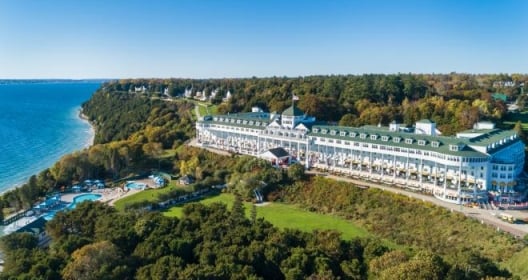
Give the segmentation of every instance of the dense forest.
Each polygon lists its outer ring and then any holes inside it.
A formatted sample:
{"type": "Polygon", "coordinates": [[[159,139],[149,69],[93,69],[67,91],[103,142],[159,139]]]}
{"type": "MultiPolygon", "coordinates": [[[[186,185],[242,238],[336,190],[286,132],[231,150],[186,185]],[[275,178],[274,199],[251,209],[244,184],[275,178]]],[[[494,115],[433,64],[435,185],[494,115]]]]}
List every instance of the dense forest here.
{"type": "Polygon", "coordinates": [[[240,199],[236,199],[231,211],[222,204],[207,206],[196,204],[185,205],[182,219],[164,217],[157,213],[119,212],[98,202],[84,202],[72,211],[58,213],[56,217],[47,224],[47,231],[52,238],[52,245],[46,249],[37,247],[35,238],[26,233],[16,233],[3,238],[0,244],[5,255],[4,273],[0,274],[0,279],[189,279],[414,279],[478,279],[485,276],[509,276],[508,272],[498,269],[494,264],[479,256],[474,256],[466,263],[462,262],[451,264],[438,255],[426,250],[415,252],[411,255],[404,251],[387,248],[378,239],[356,239],[349,241],[341,240],[339,234],[331,231],[316,231],[309,234],[294,230],[281,231],[262,219],[247,219],[240,199]]]}
{"type": "Polygon", "coordinates": [[[324,76],[286,78],[191,80],[180,79],[160,80],[122,80],[105,83],[83,106],[83,113],[96,127],[95,143],[90,148],[65,156],[53,166],[32,177],[21,187],[4,194],[0,202],[5,213],[29,208],[36,201],[51,193],[64,190],[86,179],[103,179],[110,184],[128,176],[147,175],[153,170],[161,170],[171,174],[192,175],[197,179],[196,188],[227,183],[230,191],[245,200],[251,199],[253,187],[257,185],[268,199],[298,204],[311,211],[340,215],[366,228],[375,239],[344,241],[334,232],[301,233],[294,231],[280,231],[264,221],[244,219],[238,207],[230,211],[221,205],[206,206],[188,205],[182,219],[165,218],[156,213],[142,213],[131,208],[144,209],[143,205],[131,205],[130,212],[122,213],[99,203],[82,203],[77,210],[59,214],[48,225],[48,232],[53,239],[50,249],[37,248],[33,238],[24,234],[9,235],[1,240],[2,248],[6,254],[5,278],[40,279],[76,279],[90,267],[95,268],[89,279],[175,279],[179,278],[256,279],[262,278],[289,279],[476,279],[488,276],[511,277],[510,273],[498,265],[525,247],[524,243],[441,208],[374,190],[359,190],[347,184],[305,176],[303,167],[297,164],[287,170],[278,170],[262,160],[244,156],[222,157],[200,149],[183,146],[194,134],[193,114],[194,102],[180,97],[185,91],[206,96],[216,91],[216,96],[211,99],[221,113],[249,111],[253,105],[271,111],[280,111],[291,105],[292,93],[300,97],[299,107],[320,120],[344,125],[385,124],[394,119],[410,124],[421,118],[432,118],[446,135],[471,127],[476,120],[492,120],[500,123],[507,112],[507,103],[516,102],[520,108],[524,108],[525,96],[520,94],[528,76],[450,74],[446,75],[396,74],[392,75],[324,76]],[[383,247],[377,238],[382,238],[403,246],[396,249],[383,247]],[[493,93],[502,93],[506,99],[494,98],[493,93]],[[229,90],[233,98],[222,100],[229,90]],[[165,93],[173,97],[167,100],[165,93]]]}
{"type": "Polygon", "coordinates": [[[428,118],[434,120],[444,134],[450,135],[460,130],[470,128],[477,120],[491,120],[500,123],[507,111],[506,103],[516,103],[522,110],[527,98],[521,95],[524,85],[528,80],[527,75],[476,75],[451,73],[453,74],[404,74],[382,75],[375,74],[331,76],[315,76],[292,78],[280,77],[240,79],[213,79],[199,80],[181,79],[159,80],[122,80],[117,83],[108,84],[107,88],[114,91],[133,92],[136,87],[145,86],[147,92],[160,94],[166,90],[170,96],[182,96],[187,89],[194,96],[210,97],[212,103],[219,104],[219,113],[247,112],[255,105],[267,110],[280,112],[291,105],[292,94],[301,97],[298,106],[308,114],[316,116],[318,120],[335,122],[343,125],[386,124],[394,120],[410,125],[419,119],[428,118]],[[223,103],[223,99],[229,90],[233,97],[223,103]],[[497,98],[496,93],[502,94],[497,98]]]}

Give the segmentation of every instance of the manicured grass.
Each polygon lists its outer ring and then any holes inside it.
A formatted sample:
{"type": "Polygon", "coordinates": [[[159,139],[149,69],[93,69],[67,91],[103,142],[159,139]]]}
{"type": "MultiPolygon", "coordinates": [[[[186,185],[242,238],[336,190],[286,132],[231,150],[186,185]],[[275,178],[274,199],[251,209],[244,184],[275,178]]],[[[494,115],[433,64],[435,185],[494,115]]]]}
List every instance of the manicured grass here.
{"type": "Polygon", "coordinates": [[[198,103],[195,105],[199,106],[199,111],[201,116],[212,115],[216,114],[217,112],[217,106],[215,105],[210,105],[202,103],[198,103]]]}
{"type": "Polygon", "coordinates": [[[155,201],[159,194],[163,194],[178,189],[185,190],[189,191],[189,187],[177,186],[175,182],[170,182],[169,186],[159,189],[148,189],[126,197],[122,198],[115,202],[114,207],[120,211],[124,211],[125,205],[137,202],[146,201],[155,201]]]}
{"type": "MultiPolygon", "coordinates": [[[[355,225],[351,222],[339,217],[331,215],[326,215],[307,211],[292,205],[280,203],[272,203],[267,205],[257,207],[257,217],[261,217],[268,221],[278,228],[293,228],[308,232],[315,230],[335,230],[341,232],[343,239],[349,240],[356,237],[365,237],[370,235],[365,229],[355,225]]],[[[205,198],[199,202],[208,205],[217,202],[227,204],[229,209],[232,205],[235,198],[230,194],[222,194],[205,198]]],[[[174,217],[180,217],[182,214],[182,206],[175,206],[163,213],[167,216],[174,217]]],[[[246,214],[249,218],[252,206],[251,203],[244,203],[246,214]]]]}

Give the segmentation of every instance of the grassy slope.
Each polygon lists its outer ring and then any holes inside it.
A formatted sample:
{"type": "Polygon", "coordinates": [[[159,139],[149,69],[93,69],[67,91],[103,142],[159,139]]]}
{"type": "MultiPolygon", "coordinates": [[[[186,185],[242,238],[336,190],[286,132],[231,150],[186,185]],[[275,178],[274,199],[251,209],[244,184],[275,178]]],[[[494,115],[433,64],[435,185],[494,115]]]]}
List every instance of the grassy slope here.
{"type": "MultiPolygon", "coordinates": [[[[349,240],[356,237],[366,237],[370,234],[364,229],[355,225],[350,222],[336,216],[320,214],[306,211],[291,205],[279,203],[272,203],[267,205],[257,207],[257,216],[261,217],[270,222],[275,226],[279,228],[293,228],[308,232],[318,229],[323,230],[327,229],[334,230],[341,232],[344,239],[349,240]]],[[[234,198],[231,194],[221,194],[221,195],[209,197],[199,201],[207,205],[216,202],[220,202],[226,204],[231,208],[234,198]]],[[[182,206],[177,206],[170,209],[163,214],[172,217],[178,217],[182,215],[182,206]]],[[[249,217],[252,208],[251,203],[244,203],[246,214],[249,217]]]]}
{"type": "Polygon", "coordinates": [[[117,210],[122,211],[124,210],[125,205],[132,203],[144,201],[155,201],[160,193],[161,194],[168,193],[174,190],[179,189],[189,191],[188,187],[184,187],[177,185],[172,181],[167,187],[159,189],[148,189],[129,196],[123,198],[116,201],[114,205],[117,210]]]}
{"type": "Polygon", "coordinates": [[[512,256],[508,261],[504,263],[504,266],[510,270],[514,275],[518,275],[522,279],[528,279],[528,248],[524,248],[523,250],[519,252],[512,256]]]}

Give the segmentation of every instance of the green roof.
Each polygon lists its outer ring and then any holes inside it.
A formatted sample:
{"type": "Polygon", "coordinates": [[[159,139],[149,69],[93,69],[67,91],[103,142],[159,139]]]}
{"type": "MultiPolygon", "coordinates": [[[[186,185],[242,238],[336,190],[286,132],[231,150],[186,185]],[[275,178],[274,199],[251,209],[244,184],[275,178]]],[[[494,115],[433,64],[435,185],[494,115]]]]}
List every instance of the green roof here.
{"type": "Polygon", "coordinates": [[[291,116],[303,116],[304,114],[305,113],[294,105],[291,106],[287,108],[287,109],[283,111],[282,115],[291,116]]]}
{"type": "Polygon", "coordinates": [[[507,96],[503,93],[494,93],[491,95],[494,100],[501,100],[505,102],[507,101],[507,96]]]}
{"type": "Polygon", "coordinates": [[[377,144],[386,144],[394,147],[409,148],[438,152],[444,154],[468,157],[487,157],[489,156],[476,150],[475,150],[468,146],[468,141],[455,137],[437,136],[433,136],[421,134],[416,134],[403,132],[383,131],[371,129],[363,127],[358,128],[350,127],[314,125],[309,135],[311,136],[315,136],[338,139],[346,141],[350,141],[377,144]],[[451,151],[449,145],[458,145],[463,144],[465,145],[463,149],[458,151],[451,151]],[[404,139],[413,139],[412,144],[407,144],[404,139]],[[440,145],[437,147],[433,147],[431,143],[436,141],[440,145]],[[398,136],[401,140],[397,143],[392,140],[398,136]],[[419,140],[425,140],[425,145],[419,145],[419,140]],[[376,140],[370,138],[371,135],[378,135],[376,140]],[[387,141],[382,141],[383,135],[388,137],[387,141]],[[340,132],[346,132],[346,136],[341,136],[340,132]],[[326,129],[327,133],[323,134],[321,130],[326,129]],[[352,138],[351,133],[356,133],[356,136],[352,138]],[[360,137],[361,134],[366,134],[365,138],[360,137]],[[331,130],[335,131],[334,135],[331,134],[331,130]],[[317,132],[313,131],[317,128],[317,132]]]}

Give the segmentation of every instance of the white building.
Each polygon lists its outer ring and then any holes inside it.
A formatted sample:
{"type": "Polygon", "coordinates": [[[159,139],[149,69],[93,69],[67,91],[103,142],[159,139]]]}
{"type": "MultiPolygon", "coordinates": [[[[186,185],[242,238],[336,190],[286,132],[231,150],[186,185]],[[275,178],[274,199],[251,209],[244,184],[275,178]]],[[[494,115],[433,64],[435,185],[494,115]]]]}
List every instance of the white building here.
{"type": "Polygon", "coordinates": [[[439,199],[459,204],[474,201],[488,201],[489,196],[498,201],[522,200],[521,193],[516,191],[523,188],[519,179],[523,171],[524,161],[524,144],[514,131],[495,129],[491,123],[477,124],[475,128],[450,137],[440,135],[434,122],[427,120],[417,122],[414,130],[404,129],[394,122],[388,127],[371,126],[349,127],[315,124],[315,118],[306,115],[295,106],[290,106],[280,116],[254,109],[249,113],[209,116],[196,123],[198,141],[201,145],[243,154],[258,156],[273,148],[282,147],[291,155],[292,159],[304,163],[307,168],[314,167],[351,176],[431,193],[439,199]]]}

